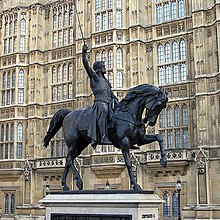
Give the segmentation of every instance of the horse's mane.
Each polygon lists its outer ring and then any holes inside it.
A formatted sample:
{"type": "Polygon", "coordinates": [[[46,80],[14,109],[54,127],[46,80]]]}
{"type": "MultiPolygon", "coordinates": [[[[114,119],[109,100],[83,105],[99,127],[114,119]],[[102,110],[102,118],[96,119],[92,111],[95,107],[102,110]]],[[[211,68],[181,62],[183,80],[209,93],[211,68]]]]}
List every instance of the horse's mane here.
{"type": "Polygon", "coordinates": [[[137,97],[137,96],[142,97],[155,95],[159,90],[158,88],[151,84],[142,84],[128,90],[128,92],[126,96],[121,100],[118,107],[122,107],[125,106],[137,97]]]}

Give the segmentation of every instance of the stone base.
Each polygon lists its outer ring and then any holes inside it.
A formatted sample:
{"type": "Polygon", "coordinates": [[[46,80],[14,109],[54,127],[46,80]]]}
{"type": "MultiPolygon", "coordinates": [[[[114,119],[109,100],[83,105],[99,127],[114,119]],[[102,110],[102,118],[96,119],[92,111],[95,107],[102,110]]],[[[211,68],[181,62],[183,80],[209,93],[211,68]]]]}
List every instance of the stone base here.
{"type": "Polygon", "coordinates": [[[158,219],[158,212],[159,206],[163,201],[155,194],[151,191],[142,191],[138,192],[134,191],[125,191],[121,190],[117,191],[112,190],[100,191],[84,191],[59,192],[47,195],[41,202],[46,206],[46,220],[64,220],[67,216],[69,220],[94,220],[98,219],[119,220],[145,220],[149,219],[156,220],[158,219]]]}

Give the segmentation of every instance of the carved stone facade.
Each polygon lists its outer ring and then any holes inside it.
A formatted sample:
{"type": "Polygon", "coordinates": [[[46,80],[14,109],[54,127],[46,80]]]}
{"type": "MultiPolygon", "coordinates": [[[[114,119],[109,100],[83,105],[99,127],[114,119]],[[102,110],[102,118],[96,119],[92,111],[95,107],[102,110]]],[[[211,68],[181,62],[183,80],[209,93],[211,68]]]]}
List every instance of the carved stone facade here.
{"type": "MultiPolygon", "coordinates": [[[[140,0],[112,1],[102,1],[98,8],[94,1],[76,1],[79,18],[84,37],[89,47],[89,60],[91,64],[96,59],[106,60],[107,76],[117,97],[122,100],[129,88],[141,83],[160,85],[169,92],[169,105],[171,109],[186,107],[188,111],[188,121],[187,128],[188,146],[183,148],[184,139],[176,149],[172,146],[166,150],[168,165],[166,169],[159,167],[160,156],[158,143],[147,145],[132,153],[133,171],[137,180],[144,189],[153,189],[162,199],[166,192],[175,193],[175,185],[179,176],[182,182],[181,213],[185,219],[220,219],[220,110],[220,1],[162,0],[156,1],[140,0]],[[174,49],[171,54],[171,62],[159,64],[158,46],[165,48],[164,57],[168,60],[166,45],[180,44],[184,38],[185,58],[173,57],[174,49]],[[174,63],[180,68],[186,66],[183,81],[174,82],[174,73],[171,80],[164,73],[165,83],[160,84],[158,69],[171,68],[174,63]],[[166,7],[183,2],[184,13],[183,17],[177,17],[181,12],[179,7],[177,15],[170,7],[170,20],[166,7]],[[161,14],[155,13],[162,8],[161,14]]],[[[93,97],[88,80],[81,62],[81,52],[83,41],[73,3],[68,0],[0,0],[0,122],[0,206],[3,219],[28,219],[35,218],[44,219],[44,209],[39,201],[50,191],[61,190],[61,180],[65,162],[66,149],[62,137],[62,132],[56,135],[47,149],[42,148],[42,142],[52,116],[60,108],[74,109],[92,105],[93,97]]],[[[90,146],[75,163],[84,181],[84,189],[103,189],[108,179],[112,189],[129,189],[130,185],[121,152],[111,146],[98,146],[95,152],[90,146]]],[[[176,128],[174,125],[170,127],[165,124],[165,133],[179,131],[183,137],[185,127],[176,128]]],[[[160,210],[160,219],[172,219],[172,210],[168,215],[161,205],[160,210]]],[[[71,189],[75,190],[75,177],[69,173],[67,181],[71,189]]],[[[159,121],[156,126],[148,129],[148,134],[162,131],[159,121]]],[[[170,143],[166,138],[164,142],[167,147],[170,143]]]]}

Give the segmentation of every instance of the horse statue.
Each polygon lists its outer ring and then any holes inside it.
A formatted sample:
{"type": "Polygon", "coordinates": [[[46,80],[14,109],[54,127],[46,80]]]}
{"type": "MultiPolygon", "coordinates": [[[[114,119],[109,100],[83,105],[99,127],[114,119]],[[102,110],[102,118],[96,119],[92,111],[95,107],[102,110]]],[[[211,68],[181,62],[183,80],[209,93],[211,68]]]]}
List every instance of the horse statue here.
{"type": "MultiPolygon", "coordinates": [[[[130,156],[130,149],[138,148],[135,145],[141,146],[147,144],[157,141],[159,143],[161,155],[160,163],[162,167],[166,167],[167,163],[163,145],[163,140],[161,134],[145,134],[145,123],[150,126],[155,126],[159,113],[165,108],[168,101],[167,93],[164,93],[161,88],[158,88],[150,84],[141,84],[129,90],[126,96],[119,102],[114,111],[111,124],[114,124],[107,131],[109,140],[111,141],[114,147],[121,149],[128,172],[131,184],[134,190],[141,190],[140,186],[135,179],[132,172],[132,164],[130,156]],[[145,111],[145,116],[142,120],[142,115],[145,111]]],[[[93,107],[88,107],[71,111],[67,109],[59,109],[54,115],[51,120],[49,128],[44,139],[44,146],[47,147],[50,141],[60,128],[62,127],[65,141],[68,148],[68,154],[67,154],[65,167],[62,178],[62,189],[66,192],[69,188],[66,183],[66,179],[70,168],[76,178],[76,185],[80,191],[83,189],[83,183],[79,173],[74,164],[75,158],[80,155],[83,150],[91,143],[91,139],[87,134],[90,125],[88,119],[92,114],[93,107]]]]}

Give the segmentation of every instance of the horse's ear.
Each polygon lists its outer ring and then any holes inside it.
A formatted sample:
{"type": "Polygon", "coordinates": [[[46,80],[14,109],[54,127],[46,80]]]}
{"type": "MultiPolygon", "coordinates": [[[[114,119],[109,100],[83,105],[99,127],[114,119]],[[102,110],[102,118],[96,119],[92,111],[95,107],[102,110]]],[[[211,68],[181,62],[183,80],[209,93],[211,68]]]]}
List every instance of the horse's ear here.
{"type": "Polygon", "coordinates": [[[168,89],[167,90],[166,88],[165,93],[168,97],[168,89]]]}

